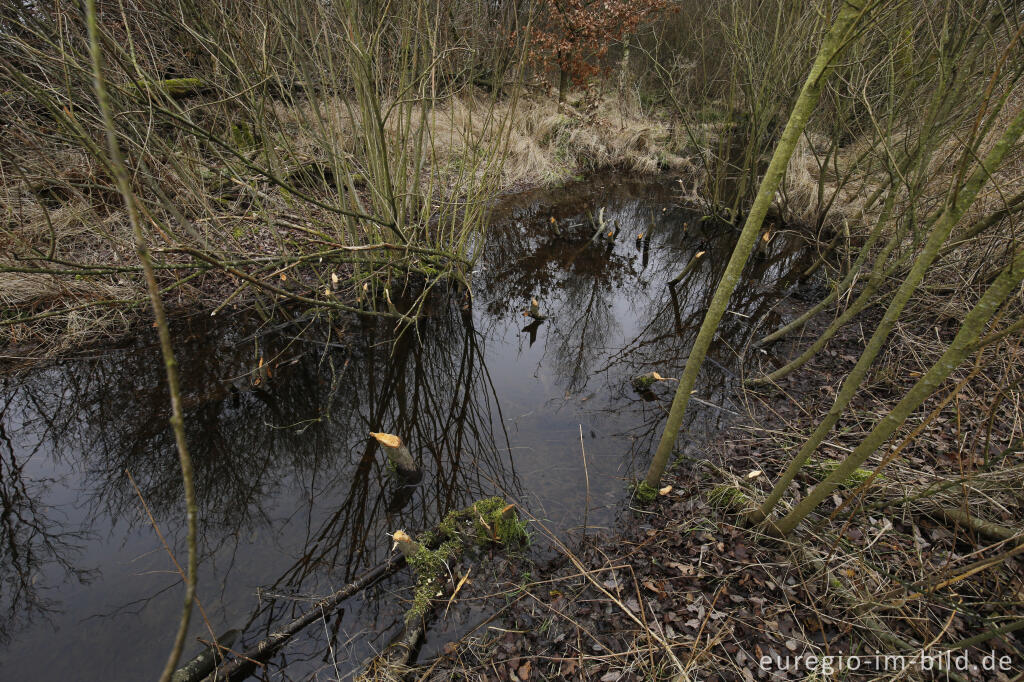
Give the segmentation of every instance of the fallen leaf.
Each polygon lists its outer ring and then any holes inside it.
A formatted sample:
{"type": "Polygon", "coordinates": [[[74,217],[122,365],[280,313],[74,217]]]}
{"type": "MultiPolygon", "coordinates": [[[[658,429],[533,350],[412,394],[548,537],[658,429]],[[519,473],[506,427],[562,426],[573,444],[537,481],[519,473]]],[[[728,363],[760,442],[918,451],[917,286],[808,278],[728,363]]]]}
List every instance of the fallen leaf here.
{"type": "Polygon", "coordinates": [[[645,588],[659,595],[659,596],[663,596],[665,593],[664,589],[659,586],[650,580],[646,580],[642,582],[642,583],[645,588]]]}
{"type": "Polygon", "coordinates": [[[445,616],[449,608],[453,602],[457,595],[468,579],[471,568],[471,566],[465,575],[460,579],[453,592],[446,606],[445,611],[445,616]]]}
{"type": "Polygon", "coordinates": [[[688,565],[677,562],[669,562],[668,566],[672,568],[676,568],[678,570],[684,575],[692,575],[696,572],[692,565],[688,565]]]}
{"type": "Polygon", "coordinates": [[[522,680],[528,680],[530,676],[532,664],[528,659],[517,670],[517,676],[522,680]]]}

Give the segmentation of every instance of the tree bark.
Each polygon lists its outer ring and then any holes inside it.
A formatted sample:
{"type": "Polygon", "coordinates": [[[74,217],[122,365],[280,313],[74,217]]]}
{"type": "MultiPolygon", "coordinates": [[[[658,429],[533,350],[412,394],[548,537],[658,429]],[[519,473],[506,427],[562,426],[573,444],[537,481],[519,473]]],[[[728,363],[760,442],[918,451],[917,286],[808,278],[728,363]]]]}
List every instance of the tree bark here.
{"type": "Polygon", "coordinates": [[[392,434],[371,432],[370,434],[381,446],[387,456],[389,461],[399,475],[406,479],[419,479],[422,475],[419,467],[416,463],[407,447],[398,436],[392,434]]]}

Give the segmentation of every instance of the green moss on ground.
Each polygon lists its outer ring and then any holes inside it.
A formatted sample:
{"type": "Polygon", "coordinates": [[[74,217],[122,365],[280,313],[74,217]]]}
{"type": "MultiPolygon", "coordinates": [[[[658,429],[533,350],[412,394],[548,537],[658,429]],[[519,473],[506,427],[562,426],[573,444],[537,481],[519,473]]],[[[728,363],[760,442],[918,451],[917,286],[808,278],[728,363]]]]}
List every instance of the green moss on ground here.
{"type": "Polygon", "coordinates": [[[656,488],[649,486],[644,480],[638,480],[633,486],[633,492],[637,500],[644,504],[648,504],[654,501],[658,496],[658,491],[656,488]]]}
{"type": "Polygon", "coordinates": [[[740,488],[727,484],[723,484],[714,487],[706,493],[707,500],[710,505],[717,508],[727,510],[738,511],[747,507],[749,502],[749,498],[740,488]]]}
{"type": "MultiPolygon", "coordinates": [[[[839,487],[845,489],[855,488],[862,484],[872,475],[872,471],[864,468],[856,468],[849,477],[840,483],[839,487]]],[[[836,469],[840,466],[841,461],[833,459],[826,459],[813,465],[813,469],[817,475],[823,478],[827,477],[836,469]]],[[[876,479],[885,479],[884,475],[879,474],[876,479]]]]}

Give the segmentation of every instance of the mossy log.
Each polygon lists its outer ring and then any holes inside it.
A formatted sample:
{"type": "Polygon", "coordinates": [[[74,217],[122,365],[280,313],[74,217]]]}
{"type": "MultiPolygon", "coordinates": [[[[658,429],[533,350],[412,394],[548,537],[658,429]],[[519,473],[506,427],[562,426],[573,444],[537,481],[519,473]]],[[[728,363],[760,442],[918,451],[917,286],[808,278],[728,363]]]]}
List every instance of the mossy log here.
{"type": "Polygon", "coordinates": [[[367,662],[364,672],[357,679],[362,681],[396,679],[404,673],[424,634],[427,618],[453,564],[462,555],[467,542],[481,546],[501,545],[507,547],[521,544],[527,541],[525,526],[518,517],[515,506],[498,497],[479,501],[464,509],[450,512],[438,527],[437,533],[423,533],[417,541],[402,529],[393,532],[394,549],[398,549],[416,574],[416,583],[412,604],[405,618],[405,627],[400,635],[379,655],[367,662]]]}
{"type": "Polygon", "coordinates": [[[961,509],[941,507],[937,511],[940,518],[950,524],[970,529],[993,540],[1010,540],[1018,536],[1017,532],[1010,528],[972,516],[961,509]]]}
{"type": "Polygon", "coordinates": [[[371,432],[370,434],[381,446],[388,458],[389,462],[399,476],[407,480],[417,480],[422,476],[422,472],[406,446],[398,436],[392,434],[371,432]]]}

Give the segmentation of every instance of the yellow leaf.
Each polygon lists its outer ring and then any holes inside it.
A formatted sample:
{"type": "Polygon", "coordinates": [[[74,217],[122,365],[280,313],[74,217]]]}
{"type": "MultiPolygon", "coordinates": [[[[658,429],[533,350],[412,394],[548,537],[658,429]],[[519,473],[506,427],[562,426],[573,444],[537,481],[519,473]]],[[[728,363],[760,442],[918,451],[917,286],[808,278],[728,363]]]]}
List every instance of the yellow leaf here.
{"type": "Polygon", "coordinates": [[[465,575],[460,579],[453,592],[446,606],[445,610],[445,614],[447,614],[448,609],[463,586],[467,582],[471,568],[470,566],[465,575]]]}

